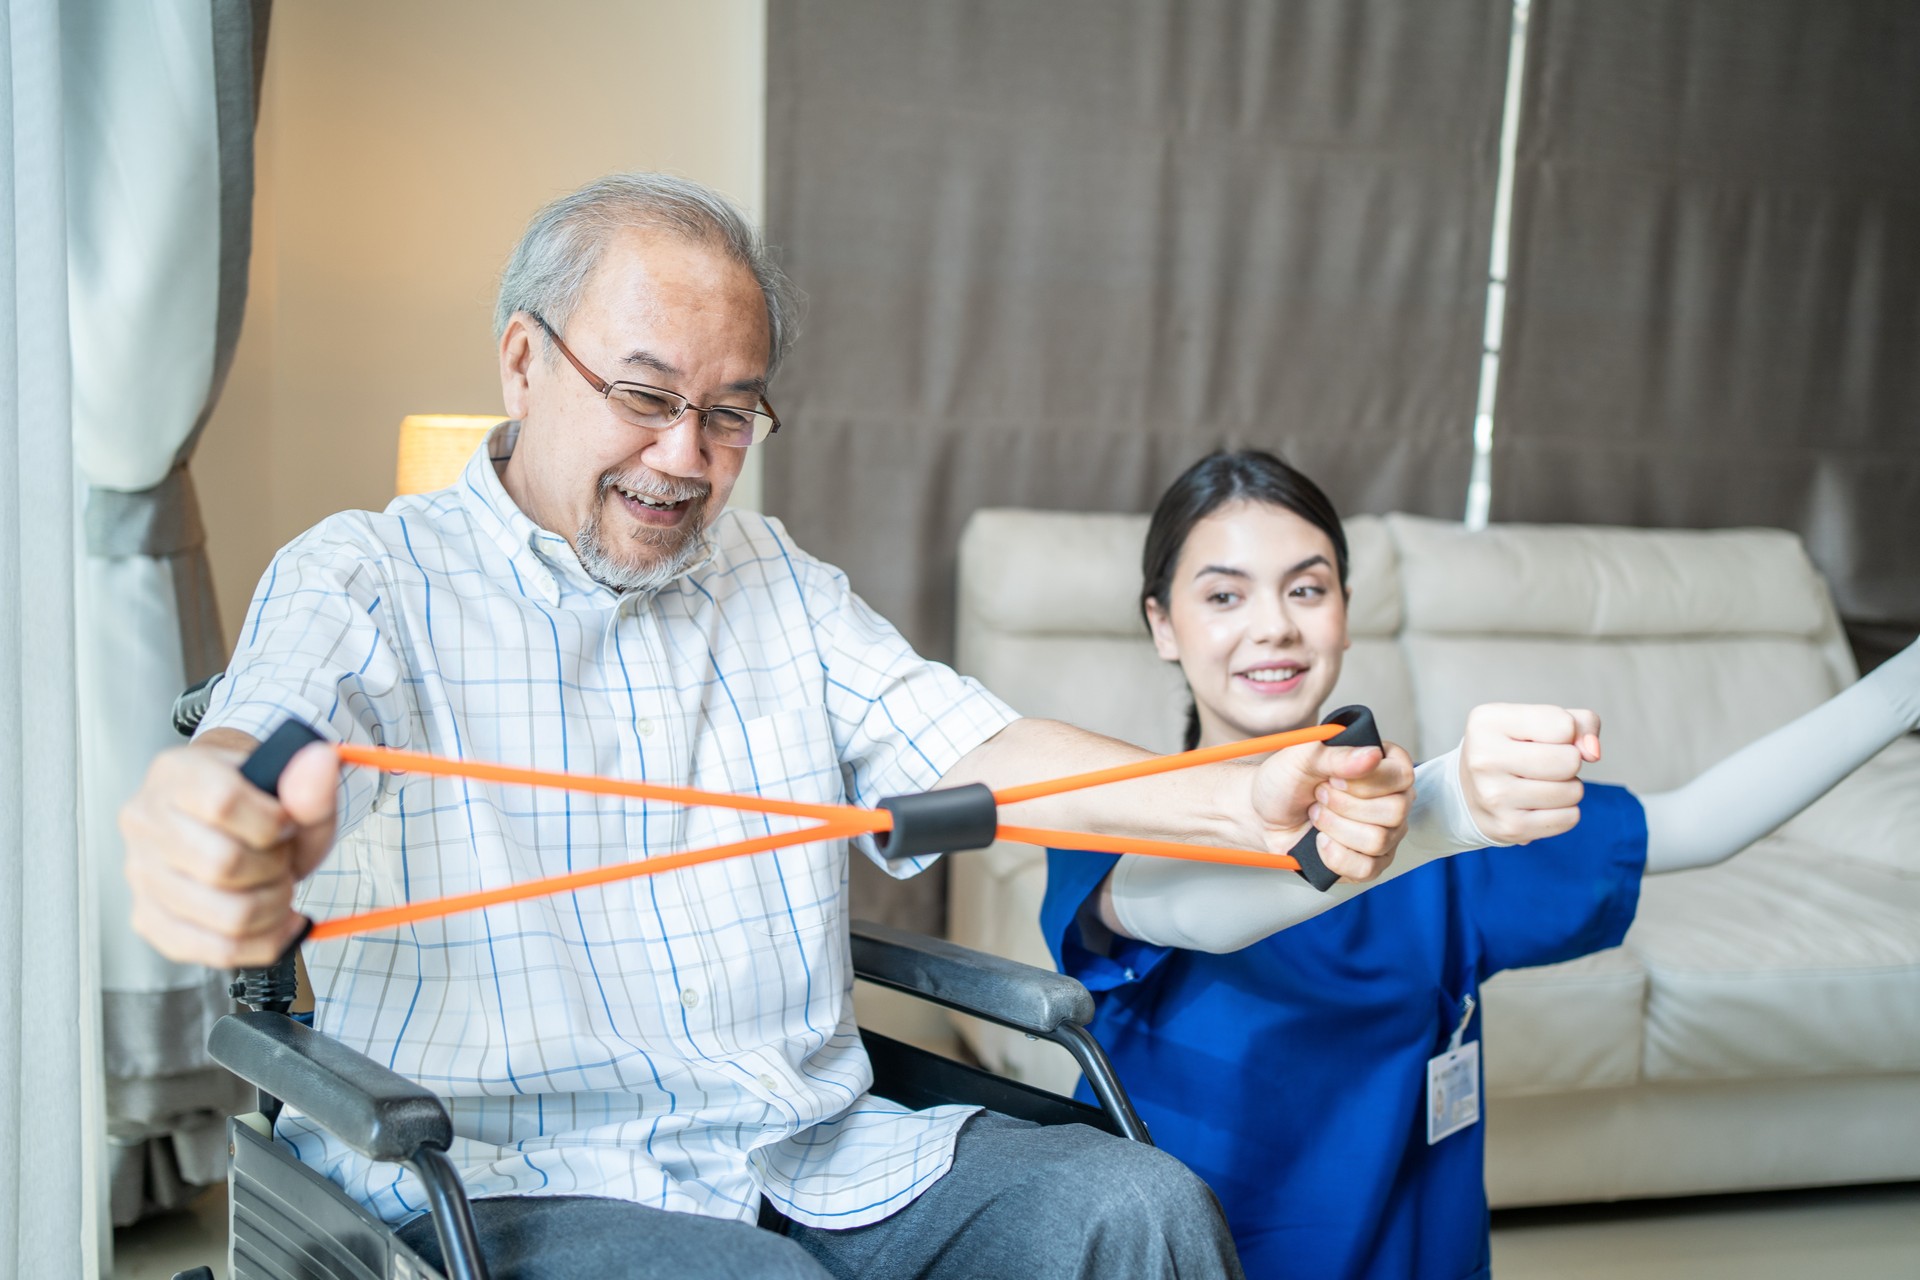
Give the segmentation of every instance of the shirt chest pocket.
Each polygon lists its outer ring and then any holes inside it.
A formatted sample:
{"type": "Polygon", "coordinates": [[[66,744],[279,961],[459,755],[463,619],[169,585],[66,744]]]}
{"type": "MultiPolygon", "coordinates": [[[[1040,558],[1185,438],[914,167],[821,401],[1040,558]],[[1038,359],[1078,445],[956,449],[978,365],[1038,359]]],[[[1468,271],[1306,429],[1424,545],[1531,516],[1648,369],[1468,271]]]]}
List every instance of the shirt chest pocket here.
{"type": "Polygon", "coordinates": [[[824,709],[810,706],[749,719],[717,719],[707,722],[694,748],[692,785],[702,789],[827,804],[844,803],[843,785],[838,758],[824,709]]]}
{"type": "MultiPolygon", "coordinates": [[[[695,747],[693,785],[702,789],[826,804],[846,803],[839,764],[824,709],[809,707],[708,727],[695,747]]],[[[759,855],[730,859],[695,870],[705,902],[728,901],[749,935],[791,937],[829,932],[843,915],[844,842],[809,843],[759,855]]],[[[689,847],[743,840],[813,825],[814,820],[707,808],[695,811],[689,847]]]]}

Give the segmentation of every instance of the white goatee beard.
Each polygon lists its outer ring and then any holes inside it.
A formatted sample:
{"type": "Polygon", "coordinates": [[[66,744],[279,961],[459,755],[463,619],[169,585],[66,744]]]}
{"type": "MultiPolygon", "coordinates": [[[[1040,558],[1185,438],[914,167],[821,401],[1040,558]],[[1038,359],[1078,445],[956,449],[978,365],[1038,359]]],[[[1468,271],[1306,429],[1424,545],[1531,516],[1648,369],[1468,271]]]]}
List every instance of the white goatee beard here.
{"type": "Polygon", "coordinates": [[[705,507],[710,488],[690,486],[668,492],[652,492],[650,487],[627,485],[635,491],[665,501],[690,500],[678,528],[656,531],[639,528],[630,535],[630,541],[658,552],[649,562],[637,565],[615,558],[607,549],[600,519],[609,495],[619,482],[611,472],[600,479],[599,498],[589,519],[581,527],[574,538],[575,551],[585,571],[596,581],[619,594],[654,591],[670,583],[706,554],[705,507]]]}

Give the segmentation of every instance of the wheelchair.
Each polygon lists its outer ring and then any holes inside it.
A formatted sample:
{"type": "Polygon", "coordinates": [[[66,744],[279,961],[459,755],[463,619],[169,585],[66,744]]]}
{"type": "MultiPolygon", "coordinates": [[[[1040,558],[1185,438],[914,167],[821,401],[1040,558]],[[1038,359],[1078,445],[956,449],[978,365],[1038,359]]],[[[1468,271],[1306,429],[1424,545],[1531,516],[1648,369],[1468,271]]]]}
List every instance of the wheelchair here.
{"type": "MultiPolygon", "coordinates": [[[[446,1154],[454,1136],[450,1117],[435,1094],[293,1018],[296,964],[292,952],[270,968],[239,971],[230,992],[249,1011],[222,1016],[209,1033],[212,1059],[259,1090],[259,1111],[229,1120],[229,1275],[232,1280],[485,1280],[488,1274],[461,1179],[446,1154]],[[288,1104],[368,1159],[403,1166],[421,1179],[444,1264],[436,1270],[394,1236],[390,1228],[272,1139],[273,1121],[288,1104]]],[[[1002,1077],[865,1029],[861,1034],[876,1076],[872,1092],[913,1109],[952,1103],[974,1105],[1042,1124],[1081,1123],[1145,1145],[1152,1142],[1104,1052],[1085,1027],[1095,1015],[1091,994],[1071,977],[876,923],[853,921],[851,947],[856,977],[1062,1045],[1079,1064],[1099,1105],[1093,1106],[1002,1077]]],[[[174,707],[174,727],[189,735],[204,714],[215,677],[182,695],[174,707]]],[[[210,1267],[177,1272],[173,1280],[214,1280],[210,1267]]]]}

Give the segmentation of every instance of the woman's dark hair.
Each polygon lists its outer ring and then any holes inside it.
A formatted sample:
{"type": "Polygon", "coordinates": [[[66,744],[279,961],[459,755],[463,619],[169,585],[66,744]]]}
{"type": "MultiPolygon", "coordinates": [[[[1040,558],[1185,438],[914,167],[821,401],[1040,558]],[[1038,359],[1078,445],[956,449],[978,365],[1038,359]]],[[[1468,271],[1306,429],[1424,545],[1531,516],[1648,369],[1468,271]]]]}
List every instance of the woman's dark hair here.
{"type": "MultiPolygon", "coordinates": [[[[1334,547],[1339,585],[1344,593],[1347,587],[1348,549],[1338,512],[1322,490],[1307,476],[1272,454],[1258,449],[1214,452],[1187,469],[1162,495],[1151,517],[1143,555],[1142,615],[1145,620],[1147,600],[1155,600],[1164,612],[1170,608],[1172,576],[1185,542],[1196,524],[1223,506],[1243,499],[1289,510],[1325,533],[1334,547]]],[[[1200,731],[1197,707],[1190,703],[1185,738],[1186,749],[1197,747],[1200,731]]]]}

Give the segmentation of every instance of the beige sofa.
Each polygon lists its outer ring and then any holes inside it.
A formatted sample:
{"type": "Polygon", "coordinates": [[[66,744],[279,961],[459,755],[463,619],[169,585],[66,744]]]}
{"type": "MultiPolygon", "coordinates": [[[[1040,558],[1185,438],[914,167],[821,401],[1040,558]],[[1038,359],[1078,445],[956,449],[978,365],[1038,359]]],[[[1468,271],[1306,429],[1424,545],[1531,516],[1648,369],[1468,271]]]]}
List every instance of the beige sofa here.
{"type": "MultiPolygon", "coordinates": [[[[1485,1011],[1489,1194],[1497,1207],[1920,1177],[1920,739],[1907,737],[1786,828],[1720,867],[1650,878],[1625,946],[1567,964],[1505,974],[1489,984],[1485,1011]]],[[[1678,785],[1731,750],[1815,705],[1857,676],[1824,586],[1793,536],[1775,531],[1689,532],[1511,525],[1472,535],[1449,522],[1392,516],[1351,520],[1353,646],[1333,701],[1371,704],[1385,733],[1422,758],[1455,745],[1470,706],[1495,699],[1594,706],[1605,716],[1605,761],[1589,775],[1648,791],[1678,785]]],[[[988,510],[975,516],[961,544],[959,664],[1028,714],[1068,719],[1160,751],[1175,749],[1185,707],[1183,686],[1146,643],[1135,604],[1145,517],[988,510]]],[[[1046,872],[1039,850],[1002,845],[953,859],[951,935],[959,942],[1045,965],[1036,921],[1046,872]]],[[[986,1062],[1058,1089],[1072,1085],[1073,1065],[1051,1047],[971,1023],[961,1033],[986,1062]]]]}

